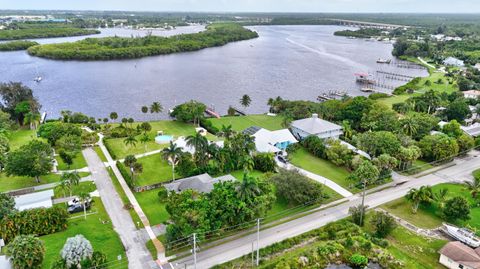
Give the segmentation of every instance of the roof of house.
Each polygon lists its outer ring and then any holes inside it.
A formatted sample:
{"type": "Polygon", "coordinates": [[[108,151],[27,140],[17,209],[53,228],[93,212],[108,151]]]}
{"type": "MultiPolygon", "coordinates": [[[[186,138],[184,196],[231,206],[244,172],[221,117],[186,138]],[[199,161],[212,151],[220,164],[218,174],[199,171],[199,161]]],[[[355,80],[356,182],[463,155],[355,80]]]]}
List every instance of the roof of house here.
{"type": "Polygon", "coordinates": [[[296,139],[288,129],[277,130],[275,131],[270,131],[262,128],[252,135],[255,137],[255,142],[256,148],[258,152],[270,152],[274,153],[282,150],[274,146],[278,143],[287,142],[294,143],[298,142],[296,139]]]}
{"type": "Polygon", "coordinates": [[[313,135],[314,134],[319,134],[325,132],[336,130],[341,130],[342,128],[341,126],[319,118],[317,114],[313,114],[312,117],[304,119],[293,121],[291,124],[291,126],[296,128],[313,135]]]}
{"type": "Polygon", "coordinates": [[[227,175],[215,178],[213,178],[207,173],[199,175],[190,177],[177,180],[171,183],[164,185],[167,190],[177,192],[181,192],[189,189],[197,191],[201,193],[207,193],[212,191],[215,183],[227,181],[235,181],[236,179],[231,175],[227,175]]]}
{"type": "Polygon", "coordinates": [[[261,129],[263,128],[256,126],[252,126],[242,131],[242,133],[250,135],[254,135],[256,133],[261,129]]]}
{"type": "Polygon", "coordinates": [[[0,255],[0,268],[4,269],[8,269],[12,268],[10,262],[6,256],[0,255]]]}
{"type": "Polygon", "coordinates": [[[461,129],[467,134],[473,137],[477,137],[480,136],[480,123],[476,123],[469,126],[461,126],[461,129]]]}
{"type": "Polygon", "coordinates": [[[447,58],[442,62],[447,65],[460,66],[464,66],[464,61],[461,60],[453,57],[449,57],[447,58]]]}
{"type": "Polygon", "coordinates": [[[445,245],[439,252],[443,255],[456,262],[476,269],[480,267],[480,248],[474,249],[458,241],[450,242],[445,245]]]}
{"type": "Polygon", "coordinates": [[[14,198],[15,202],[15,208],[20,211],[30,209],[43,207],[48,208],[52,207],[53,203],[52,202],[52,198],[54,195],[54,191],[52,190],[47,190],[45,191],[37,192],[18,196],[14,198]]]}
{"type": "Polygon", "coordinates": [[[464,95],[473,95],[480,96],[480,90],[470,90],[462,92],[464,95]]]}

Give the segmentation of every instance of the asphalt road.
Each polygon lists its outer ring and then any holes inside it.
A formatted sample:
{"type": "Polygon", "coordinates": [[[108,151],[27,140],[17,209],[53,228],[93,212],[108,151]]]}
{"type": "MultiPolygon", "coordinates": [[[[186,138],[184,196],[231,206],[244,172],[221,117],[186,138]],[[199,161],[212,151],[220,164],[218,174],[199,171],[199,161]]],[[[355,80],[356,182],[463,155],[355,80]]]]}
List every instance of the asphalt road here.
{"type": "MultiPolygon", "coordinates": [[[[371,208],[375,207],[404,196],[411,188],[417,188],[424,185],[433,185],[450,182],[458,182],[471,179],[471,172],[480,168],[480,157],[476,157],[480,152],[474,151],[469,156],[455,160],[456,165],[444,169],[428,175],[417,178],[410,177],[408,182],[401,185],[370,194],[366,196],[366,204],[371,208]]],[[[260,248],[262,248],[285,239],[299,235],[306,232],[323,226],[331,222],[339,220],[348,216],[348,209],[352,206],[357,205],[362,201],[359,195],[351,196],[348,202],[316,212],[311,214],[274,227],[260,231],[260,248]]],[[[252,242],[256,240],[256,234],[252,234],[205,250],[200,250],[197,255],[197,268],[208,268],[238,258],[251,252],[252,248],[252,242]]],[[[193,257],[189,256],[178,261],[173,262],[176,268],[194,268],[193,263],[193,257]]]]}

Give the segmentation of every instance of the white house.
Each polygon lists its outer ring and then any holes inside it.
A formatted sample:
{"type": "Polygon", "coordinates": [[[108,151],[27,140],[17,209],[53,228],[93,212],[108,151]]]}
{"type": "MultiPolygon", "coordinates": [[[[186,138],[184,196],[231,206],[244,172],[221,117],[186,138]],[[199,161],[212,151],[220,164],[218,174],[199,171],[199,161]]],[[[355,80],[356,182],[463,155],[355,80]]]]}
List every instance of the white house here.
{"type": "Polygon", "coordinates": [[[461,60],[453,57],[448,57],[443,61],[444,65],[458,67],[464,67],[464,61],[461,60]]]}
{"type": "Polygon", "coordinates": [[[168,184],[163,185],[168,191],[172,191],[178,193],[187,190],[195,190],[200,193],[208,193],[212,191],[214,187],[214,183],[215,184],[220,182],[233,181],[237,180],[231,175],[225,175],[217,178],[213,178],[208,174],[202,174],[186,178],[180,179],[168,184]]]}
{"type": "Polygon", "coordinates": [[[54,197],[54,191],[52,190],[45,190],[47,191],[36,192],[15,197],[14,199],[15,201],[15,208],[20,211],[36,208],[42,208],[40,207],[48,208],[52,207],[53,204],[52,197],[54,197]]]}
{"type": "Polygon", "coordinates": [[[465,98],[476,99],[480,97],[480,90],[468,90],[470,91],[466,91],[462,92],[465,98]]]}
{"type": "Polygon", "coordinates": [[[338,125],[319,118],[317,114],[312,114],[312,117],[300,120],[293,121],[291,124],[291,128],[293,135],[299,139],[303,139],[311,135],[315,135],[322,139],[326,139],[330,138],[337,139],[343,134],[343,130],[341,126],[338,125]]]}
{"type": "Polygon", "coordinates": [[[440,255],[439,263],[450,269],[456,269],[460,268],[467,269],[480,269],[480,248],[473,249],[470,247],[458,241],[453,242],[449,242],[439,251],[440,255]]]}
{"type": "Polygon", "coordinates": [[[469,126],[461,126],[461,129],[468,135],[475,138],[480,136],[480,123],[475,123],[469,126]]]}
{"type": "MultiPolygon", "coordinates": [[[[288,129],[277,130],[275,131],[270,131],[264,128],[260,128],[251,135],[255,138],[256,151],[263,153],[278,153],[283,151],[291,144],[297,143],[297,140],[288,129]]],[[[252,133],[252,127],[244,131],[247,133],[249,132],[252,133]]]]}

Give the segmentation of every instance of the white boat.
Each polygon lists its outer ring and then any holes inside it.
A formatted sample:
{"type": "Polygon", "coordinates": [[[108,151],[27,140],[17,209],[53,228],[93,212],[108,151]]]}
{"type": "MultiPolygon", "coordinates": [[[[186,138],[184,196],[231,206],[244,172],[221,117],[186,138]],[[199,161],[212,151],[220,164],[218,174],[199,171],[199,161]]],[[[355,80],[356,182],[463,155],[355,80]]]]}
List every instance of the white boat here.
{"type": "Polygon", "coordinates": [[[474,232],[466,228],[460,228],[450,224],[445,224],[444,222],[443,227],[444,232],[445,232],[452,237],[461,242],[473,248],[475,248],[480,247],[480,239],[476,236],[474,232]]]}
{"type": "Polygon", "coordinates": [[[382,64],[390,64],[391,62],[391,60],[389,59],[384,59],[380,58],[375,62],[382,64]]]}
{"type": "Polygon", "coordinates": [[[38,76],[34,78],[35,83],[36,82],[38,82],[42,81],[42,77],[40,76],[38,76]]]}

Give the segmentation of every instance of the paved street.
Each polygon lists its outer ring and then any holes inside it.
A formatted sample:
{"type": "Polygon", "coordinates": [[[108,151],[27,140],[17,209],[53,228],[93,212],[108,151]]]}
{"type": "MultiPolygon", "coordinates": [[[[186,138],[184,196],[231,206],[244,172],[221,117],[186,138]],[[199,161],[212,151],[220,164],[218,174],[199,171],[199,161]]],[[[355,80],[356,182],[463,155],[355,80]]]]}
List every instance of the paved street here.
{"type": "Polygon", "coordinates": [[[108,173],[103,163],[92,148],[87,148],[82,151],[97,187],[99,193],[106,210],[111,220],[115,230],[118,233],[125,248],[129,262],[129,269],[137,269],[158,268],[151,256],[145,245],[146,240],[140,231],[136,229],[135,225],[132,220],[130,214],[123,207],[121,199],[117,193],[108,173]]]}
{"type": "MultiPolygon", "coordinates": [[[[417,178],[412,178],[404,184],[371,194],[366,196],[366,204],[372,208],[404,196],[411,188],[417,188],[423,185],[435,185],[440,183],[455,182],[472,179],[471,172],[480,168],[480,160],[476,156],[479,152],[475,151],[468,157],[455,161],[457,165],[443,169],[432,174],[417,178]]],[[[348,216],[348,208],[361,202],[361,196],[356,195],[347,202],[297,219],[277,226],[260,231],[260,246],[261,248],[283,240],[323,226],[331,222],[339,220],[348,216]]],[[[252,234],[203,251],[201,249],[197,256],[197,268],[209,268],[215,265],[229,261],[247,254],[251,252],[252,243],[255,239],[256,235],[252,234]]],[[[191,256],[175,262],[177,268],[193,268],[193,259],[191,256]]]]}

